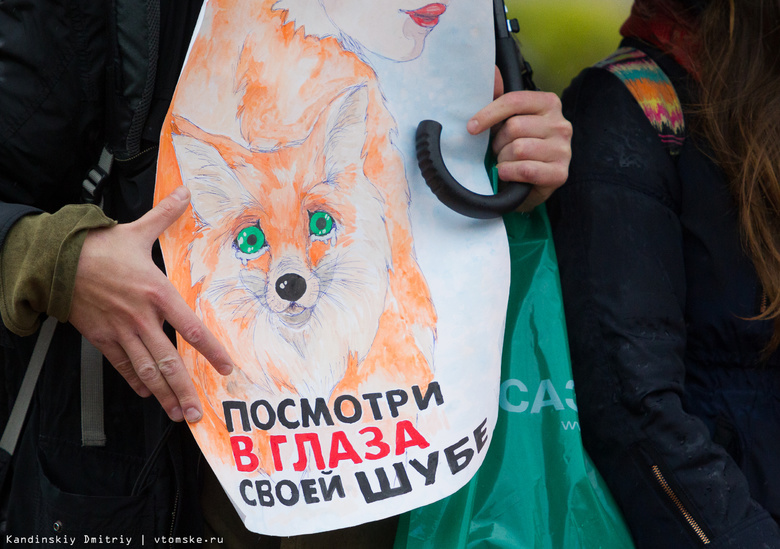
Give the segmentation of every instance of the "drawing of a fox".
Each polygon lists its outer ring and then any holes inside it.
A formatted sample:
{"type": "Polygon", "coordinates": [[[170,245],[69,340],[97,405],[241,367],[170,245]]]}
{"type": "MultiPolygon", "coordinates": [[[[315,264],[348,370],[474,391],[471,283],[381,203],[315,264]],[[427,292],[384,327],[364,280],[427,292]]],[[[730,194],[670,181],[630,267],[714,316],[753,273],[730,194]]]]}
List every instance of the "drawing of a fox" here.
{"type": "MultiPolygon", "coordinates": [[[[386,108],[373,72],[334,40],[305,36],[283,21],[283,13],[270,13],[271,0],[255,1],[253,22],[236,8],[253,4],[234,0],[211,1],[211,34],[200,44],[196,39],[191,54],[197,61],[184,69],[180,82],[201,82],[214,72],[223,71],[202,93],[232,100],[199,102],[197,94],[175,96],[162,136],[156,195],[157,201],[183,182],[192,192],[192,210],[161,238],[169,277],[207,325],[226,346],[237,367],[229,377],[221,377],[180,337],[178,343],[205,405],[205,418],[194,427],[200,445],[213,445],[225,465],[233,462],[221,404],[227,400],[279,400],[289,397],[332,399],[342,394],[354,395],[427,385],[432,379],[436,316],[427,284],[415,258],[409,215],[409,195],[401,155],[392,142],[396,125],[386,108]],[[198,48],[232,52],[236,59],[213,68],[198,48]],[[273,54],[282,68],[257,61],[273,54]],[[298,86],[302,74],[306,76],[307,92],[298,86]]],[[[266,432],[254,432],[262,470],[271,471],[266,432]]]]}
{"type": "Polygon", "coordinates": [[[430,381],[434,334],[430,326],[409,324],[397,317],[398,305],[390,288],[392,255],[382,195],[363,173],[362,153],[366,138],[367,89],[361,85],[338,96],[321,115],[308,138],[301,144],[266,153],[254,153],[227,139],[209,135],[183,120],[176,120],[179,133],[172,136],[183,179],[192,192],[192,206],[200,228],[191,246],[191,283],[203,283],[197,307],[208,324],[222,327],[231,355],[252,385],[271,395],[284,390],[307,398],[329,397],[334,390],[354,391],[369,380],[366,369],[390,385],[424,384],[430,381]],[[401,347],[411,343],[419,355],[385,363],[401,347]],[[375,342],[391,348],[371,350],[375,342]]]}

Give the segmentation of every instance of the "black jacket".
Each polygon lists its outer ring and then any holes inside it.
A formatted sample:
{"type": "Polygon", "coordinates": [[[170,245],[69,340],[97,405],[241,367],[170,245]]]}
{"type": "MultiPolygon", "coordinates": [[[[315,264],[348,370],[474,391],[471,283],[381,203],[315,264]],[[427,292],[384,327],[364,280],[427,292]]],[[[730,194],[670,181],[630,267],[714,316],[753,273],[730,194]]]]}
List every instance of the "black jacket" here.
{"type": "MultiPolygon", "coordinates": [[[[759,312],[762,293],[754,268],[741,247],[734,202],[721,172],[708,158],[706,145],[689,134],[678,158],[671,157],[625,85],[605,69],[589,68],[576,78],[563,97],[564,113],[574,126],[573,155],[569,181],[555,194],[549,205],[560,269],[584,445],[615,494],[639,548],[734,547],[749,549],[780,546],[780,357],[776,352],[766,364],[759,357],[771,334],[771,322],[746,320],[759,312]]],[[[675,84],[684,104],[690,101],[688,77],[677,64],[652,52],[675,84]]]]}
{"type": "MultiPolygon", "coordinates": [[[[159,133],[201,4],[190,0],[105,1],[83,0],[8,0],[0,3],[0,247],[13,223],[26,213],[55,210],[81,200],[81,182],[107,142],[117,158],[106,191],[106,213],[122,222],[134,220],[151,208],[159,133]]],[[[60,325],[55,334],[13,462],[12,475],[2,494],[8,521],[0,525],[0,545],[10,536],[40,536],[38,543],[47,547],[45,536],[73,536],[80,545],[85,536],[132,536],[136,547],[144,533],[146,546],[155,546],[154,536],[200,535],[197,471],[199,452],[185,425],[173,425],[154,399],[140,399],[108,363],[104,365],[106,447],[81,447],[80,413],[79,336],[70,325],[60,325]]],[[[4,424],[16,395],[35,337],[19,338],[0,325],[0,428],[4,424]]]]}

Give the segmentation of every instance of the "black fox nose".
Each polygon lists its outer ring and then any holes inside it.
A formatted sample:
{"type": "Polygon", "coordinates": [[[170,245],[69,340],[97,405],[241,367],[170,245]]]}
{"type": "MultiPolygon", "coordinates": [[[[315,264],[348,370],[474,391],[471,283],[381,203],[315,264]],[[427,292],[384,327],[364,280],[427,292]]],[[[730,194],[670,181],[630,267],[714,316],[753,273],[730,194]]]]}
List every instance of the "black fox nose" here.
{"type": "Polygon", "coordinates": [[[305,279],[299,275],[294,273],[289,273],[280,277],[276,283],[276,292],[284,300],[292,302],[299,300],[303,296],[306,291],[307,287],[305,279]]]}

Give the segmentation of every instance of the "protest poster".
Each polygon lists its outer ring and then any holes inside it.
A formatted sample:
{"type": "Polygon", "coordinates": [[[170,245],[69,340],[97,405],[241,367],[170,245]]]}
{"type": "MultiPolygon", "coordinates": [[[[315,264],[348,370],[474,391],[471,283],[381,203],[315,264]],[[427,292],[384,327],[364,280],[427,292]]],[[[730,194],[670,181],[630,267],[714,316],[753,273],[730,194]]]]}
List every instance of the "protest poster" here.
{"type": "Polygon", "coordinates": [[[443,123],[443,155],[451,172],[466,187],[483,194],[491,192],[483,162],[488,136],[469,136],[466,121],[492,99],[494,67],[492,5],[483,0],[437,2],[333,0],[208,0],[204,6],[162,133],[155,198],[157,202],[182,183],[191,190],[191,209],[160,238],[167,272],[181,294],[227,348],[238,368],[223,378],[180,337],[179,348],[204,404],[204,418],[190,428],[247,528],[258,533],[288,536],[341,528],[390,516],[439,500],[466,484],[483,461],[497,417],[501,352],[510,276],[507,237],[501,220],[471,220],[450,211],[436,200],[418,173],[414,149],[415,124],[427,117],[443,123]]]}

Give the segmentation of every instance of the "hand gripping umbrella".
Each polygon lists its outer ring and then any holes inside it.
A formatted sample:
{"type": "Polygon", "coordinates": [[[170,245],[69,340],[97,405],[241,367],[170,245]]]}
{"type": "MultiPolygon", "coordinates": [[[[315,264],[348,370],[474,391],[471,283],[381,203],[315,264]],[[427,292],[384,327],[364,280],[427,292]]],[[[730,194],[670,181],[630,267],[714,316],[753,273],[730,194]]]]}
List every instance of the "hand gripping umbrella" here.
{"type": "MultiPolygon", "coordinates": [[[[427,184],[440,201],[451,209],[465,216],[481,219],[495,218],[515,210],[525,199],[530,191],[530,184],[498,181],[498,193],[494,195],[483,195],[472,192],[461,185],[448,171],[441,154],[440,139],[442,128],[441,124],[432,120],[423,120],[418,126],[416,134],[416,150],[418,162],[422,175],[427,184]]],[[[496,48],[496,63],[503,78],[505,91],[516,91],[526,89],[537,89],[532,81],[530,67],[525,61],[513,36],[520,29],[516,19],[508,20],[503,0],[494,0],[493,5],[496,48]]]]}

